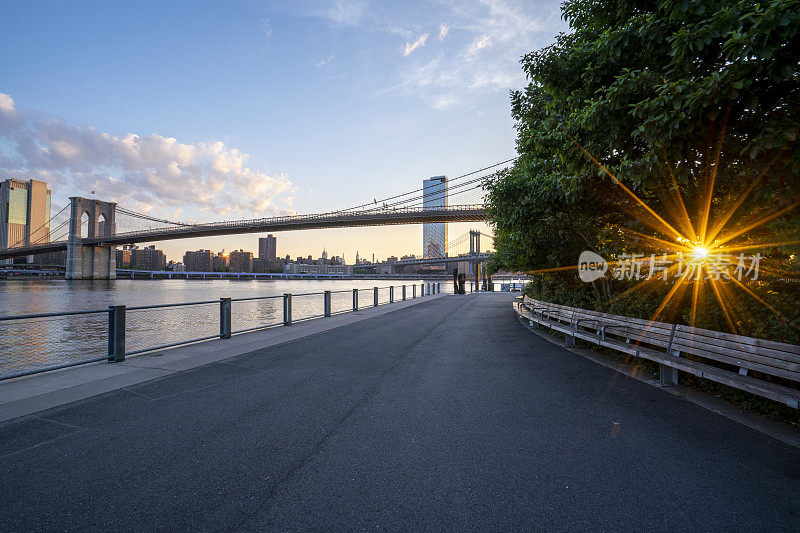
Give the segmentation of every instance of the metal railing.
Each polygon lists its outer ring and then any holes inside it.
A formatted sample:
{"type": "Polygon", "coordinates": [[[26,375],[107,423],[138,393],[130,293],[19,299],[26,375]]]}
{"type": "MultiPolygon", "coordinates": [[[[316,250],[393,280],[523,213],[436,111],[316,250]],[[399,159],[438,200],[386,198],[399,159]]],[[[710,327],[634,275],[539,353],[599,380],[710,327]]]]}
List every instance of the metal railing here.
{"type": "MultiPolygon", "coordinates": [[[[0,325],[13,325],[4,337],[31,351],[42,346],[41,340],[36,340],[37,335],[46,335],[47,320],[79,317],[89,319],[87,323],[69,328],[70,340],[80,343],[82,339],[91,334],[95,340],[104,334],[107,338],[107,354],[68,353],[50,354],[32,354],[33,363],[27,363],[30,368],[24,368],[13,361],[7,361],[16,371],[7,372],[0,367],[0,380],[101,361],[120,362],[129,356],[215,339],[229,339],[233,335],[347,313],[441,292],[441,282],[373,288],[236,298],[141,306],[114,305],[104,309],[6,316],[0,317],[0,325]],[[173,329],[180,331],[182,324],[186,324],[185,332],[195,332],[173,342],[163,343],[163,327],[169,323],[173,329]],[[139,320],[143,313],[162,313],[157,320],[139,320]],[[193,336],[199,330],[206,333],[198,337],[193,336]],[[59,362],[48,365],[48,357],[59,362]],[[186,313],[187,308],[195,309],[195,313],[186,313]],[[103,314],[107,319],[107,324],[103,324],[103,314]]],[[[56,344],[63,339],[55,339],[56,344]]]]}

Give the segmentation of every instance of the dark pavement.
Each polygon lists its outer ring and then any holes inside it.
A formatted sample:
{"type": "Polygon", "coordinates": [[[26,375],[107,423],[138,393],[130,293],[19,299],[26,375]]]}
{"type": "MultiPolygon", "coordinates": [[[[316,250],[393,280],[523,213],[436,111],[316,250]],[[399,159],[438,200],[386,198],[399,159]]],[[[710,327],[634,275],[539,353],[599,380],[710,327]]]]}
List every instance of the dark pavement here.
{"type": "Polygon", "coordinates": [[[800,450],[569,352],[529,332],[516,321],[508,295],[447,296],[330,331],[1,424],[0,427],[0,530],[483,530],[775,530],[800,531],[800,450]]]}

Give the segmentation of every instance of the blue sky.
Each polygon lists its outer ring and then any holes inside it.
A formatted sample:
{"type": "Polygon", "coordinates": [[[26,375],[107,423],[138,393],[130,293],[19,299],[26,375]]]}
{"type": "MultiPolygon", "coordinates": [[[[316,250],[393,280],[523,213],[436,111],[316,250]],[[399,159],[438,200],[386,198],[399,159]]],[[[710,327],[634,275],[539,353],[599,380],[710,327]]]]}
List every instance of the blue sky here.
{"type": "MultiPolygon", "coordinates": [[[[519,64],[520,55],[551,43],[558,32],[566,30],[556,1],[479,0],[414,2],[320,1],[309,2],[6,2],[0,18],[0,177],[35,177],[50,182],[55,205],[64,205],[69,195],[97,195],[138,211],[185,220],[214,220],[333,210],[419,187],[423,178],[441,174],[456,176],[514,155],[514,129],[509,114],[508,90],[525,84],[519,64]]],[[[279,254],[318,254],[325,245],[331,253],[386,255],[421,252],[421,227],[400,227],[296,232],[278,235],[279,254]]],[[[255,249],[258,234],[160,243],[171,259],[179,259],[184,249],[255,249]]],[[[452,225],[452,238],[466,231],[470,225],[452,225]]]]}

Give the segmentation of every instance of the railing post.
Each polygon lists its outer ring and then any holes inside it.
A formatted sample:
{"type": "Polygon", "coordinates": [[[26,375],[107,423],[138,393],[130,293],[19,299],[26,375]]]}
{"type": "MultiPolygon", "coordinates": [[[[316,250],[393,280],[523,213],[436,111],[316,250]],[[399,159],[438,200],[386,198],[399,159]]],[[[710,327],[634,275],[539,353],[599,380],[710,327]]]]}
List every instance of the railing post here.
{"type": "Polygon", "coordinates": [[[402,300],[405,301],[406,299],[406,287],[404,284],[402,287],[402,300]]]}
{"type": "Polygon", "coordinates": [[[379,289],[378,287],[374,287],[374,305],[376,308],[379,304],[379,289]]]}
{"type": "Polygon", "coordinates": [[[358,301],[358,289],[353,289],[353,311],[357,311],[359,306],[358,301]]]}
{"type": "Polygon", "coordinates": [[[324,316],[326,317],[330,317],[331,315],[331,292],[330,290],[326,290],[325,292],[324,290],[324,316]]]}
{"type": "Polygon", "coordinates": [[[389,303],[393,303],[394,301],[394,288],[395,287],[391,286],[389,288],[389,303]]]}
{"type": "Polygon", "coordinates": [[[292,293],[285,293],[283,299],[283,316],[284,320],[283,322],[285,326],[290,326],[292,323],[292,293]]]}
{"type": "Polygon", "coordinates": [[[119,305],[117,306],[109,306],[108,348],[108,360],[111,362],[121,362],[125,360],[125,350],[126,352],[125,339],[126,305],[119,305]]]}
{"type": "Polygon", "coordinates": [[[231,298],[220,298],[220,339],[227,339],[231,338],[231,298]]]}

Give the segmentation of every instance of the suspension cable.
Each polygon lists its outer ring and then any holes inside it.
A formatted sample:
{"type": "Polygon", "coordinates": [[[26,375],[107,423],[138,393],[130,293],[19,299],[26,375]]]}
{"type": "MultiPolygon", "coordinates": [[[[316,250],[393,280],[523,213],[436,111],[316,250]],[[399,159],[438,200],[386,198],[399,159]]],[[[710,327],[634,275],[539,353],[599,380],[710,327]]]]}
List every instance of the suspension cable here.
{"type": "MultiPolygon", "coordinates": [[[[28,239],[30,239],[39,231],[43,228],[47,226],[71,204],[67,204],[59,211],[54,215],[51,216],[48,220],[27,236],[28,239]]],[[[6,248],[7,249],[13,248],[23,242],[27,238],[24,237],[18,241],[13,245],[6,248]]],[[[38,240],[35,242],[39,242],[38,240]]]]}
{"type": "MultiPolygon", "coordinates": [[[[440,184],[433,184],[404,193],[385,198],[380,201],[374,200],[372,203],[368,203],[352,207],[337,211],[335,212],[341,212],[352,211],[358,209],[375,205],[406,196],[435,187],[440,187],[440,184]]],[[[479,173],[516,160],[519,156],[514,157],[506,160],[456,177],[451,179],[450,182],[452,182],[479,173]]]]}

